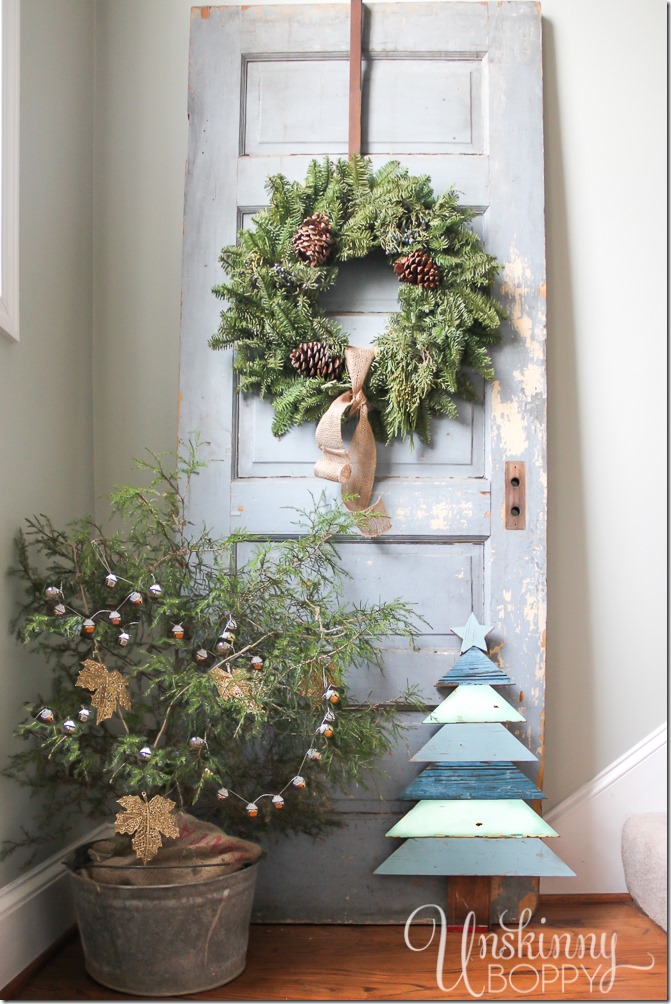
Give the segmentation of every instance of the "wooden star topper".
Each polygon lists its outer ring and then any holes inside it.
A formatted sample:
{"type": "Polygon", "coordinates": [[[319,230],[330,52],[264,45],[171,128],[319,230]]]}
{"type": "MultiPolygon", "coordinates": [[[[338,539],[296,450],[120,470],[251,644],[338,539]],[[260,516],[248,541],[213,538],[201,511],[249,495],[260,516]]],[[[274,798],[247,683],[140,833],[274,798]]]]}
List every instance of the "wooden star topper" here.
{"type": "Polygon", "coordinates": [[[460,652],[463,654],[471,648],[476,647],[487,654],[488,650],[485,638],[493,629],[493,625],[484,625],[480,624],[473,613],[471,613],[465,625],[458,627],[452,627],[451,629],[462,641],[460,652]]]}

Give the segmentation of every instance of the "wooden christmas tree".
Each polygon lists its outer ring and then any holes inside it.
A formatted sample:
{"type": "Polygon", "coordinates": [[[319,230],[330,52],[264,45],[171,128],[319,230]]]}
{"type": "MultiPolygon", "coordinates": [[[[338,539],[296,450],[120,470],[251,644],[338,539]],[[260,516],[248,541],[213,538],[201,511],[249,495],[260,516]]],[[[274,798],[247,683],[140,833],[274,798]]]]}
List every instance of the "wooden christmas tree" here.
{"type": "Polygon", "coordinates": [[[558,834],[526,803],[546,796],[514,763],[538,759],[506,728],[507,723],[524,722],[523,716],[493,688],[514,682],[487,655],[486,635],[491,631],[471,614],[465,626],[451,628],[462,640],[460,658],[437,685],[457,687],[423,722],[443,726],[410,760],[430,765],[398,796],[402,799],[420,800],[386,835],[407,840],[376,869],[376,874],[451,876],[448,888],[448,920],[457,927],[472,909],[480,926],[489,924],[491,876],[568,876],[574,874],[542,841],[558,834]]]}

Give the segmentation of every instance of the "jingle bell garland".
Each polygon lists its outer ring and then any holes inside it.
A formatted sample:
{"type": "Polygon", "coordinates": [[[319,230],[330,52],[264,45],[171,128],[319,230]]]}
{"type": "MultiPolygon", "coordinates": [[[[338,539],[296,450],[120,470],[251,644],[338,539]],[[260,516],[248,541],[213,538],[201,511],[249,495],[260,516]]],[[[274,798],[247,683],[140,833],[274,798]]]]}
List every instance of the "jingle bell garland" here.
{"type": "Polygon", "coordinates": [[[234,348],[239,391],[271,398],[274,410],[273,433],[279,437],[294,425],[319,420],[334,399],[349,388],[348,376],[302,375],[291,359],[302,345],[322,342],[328,355],[342,360],[349,338],[334,319],[327,317],[319,296],[335,284],[340,263],[363,258],[381,248],[399,278],[398,309],[376,342],[376,356],[364,388],[371,410],[370,420],[378,439],[414,438],[429,442],[432,416],[457,417],[457,399],[478,400],[475,373],[488,380],[495,374],[488,348],[498,342],[500,323],[506,313],[489,292],[500,267],[468,226],[474,211],[460,205],[454,189],[435,197],[428,176],[412,176],[394,160],[374,171],[368,160],[354,155],[347,160],[311,162],[303,185],[276,174],[266,181],[271,205],[254,216],[254,229],[239,231],[238,244],[222,248],[220,260],[228,278],[213,291],[226,302],[218,332],[208,342],[213,349],[234,348]]]}

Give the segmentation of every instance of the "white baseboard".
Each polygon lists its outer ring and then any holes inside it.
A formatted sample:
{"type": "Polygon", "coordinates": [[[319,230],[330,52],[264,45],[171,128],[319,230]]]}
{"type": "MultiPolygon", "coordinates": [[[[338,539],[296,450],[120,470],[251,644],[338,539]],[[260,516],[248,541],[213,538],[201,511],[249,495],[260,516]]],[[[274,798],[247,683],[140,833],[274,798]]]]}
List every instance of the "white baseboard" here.
{"type": "Polygon", "coordinates": [[[550,878],[541,880],[540,893],[598,894],[627,892],[621,854],[621,833],[625,818],[640,812],[667,810],[667,727],[666,722],[589,782],[549,812],[544,819],[559,833],[559,837],[550,841],[551,848],[576,872],[576,878],[550,878]]]}
{"type": "Polygon", "coordinates": [[[109,834],[109,826],[105,824],[69,845],[0,890],[0,942],[2,949],[0,956],[0,988],[4,987],[63,935],[75,922],[63,859],[80,844],[109,834]]]}

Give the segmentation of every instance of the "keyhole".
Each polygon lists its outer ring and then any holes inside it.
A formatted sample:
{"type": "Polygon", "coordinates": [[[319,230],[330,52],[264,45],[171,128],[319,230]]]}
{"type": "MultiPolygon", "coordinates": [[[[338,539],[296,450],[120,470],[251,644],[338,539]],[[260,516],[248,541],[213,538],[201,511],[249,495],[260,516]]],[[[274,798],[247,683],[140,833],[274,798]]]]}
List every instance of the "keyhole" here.
{"type": "Polygon", "coordinates": [[[517,477],[512,477],[511,480],[511,485],[516,488],[519,487],[520,483],[520,479],[517,477]]]}
{"type": "Polygon", "coordinates": [[[511,515],[514,517],[518,517],[520,514],[520,508],[514,505],[511,509],[511,515]]]}

